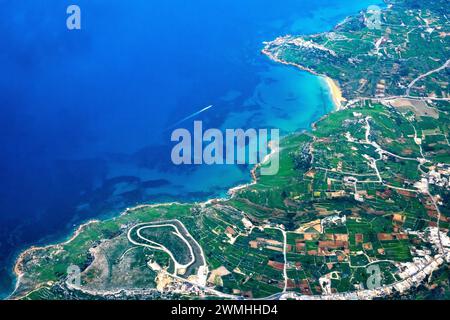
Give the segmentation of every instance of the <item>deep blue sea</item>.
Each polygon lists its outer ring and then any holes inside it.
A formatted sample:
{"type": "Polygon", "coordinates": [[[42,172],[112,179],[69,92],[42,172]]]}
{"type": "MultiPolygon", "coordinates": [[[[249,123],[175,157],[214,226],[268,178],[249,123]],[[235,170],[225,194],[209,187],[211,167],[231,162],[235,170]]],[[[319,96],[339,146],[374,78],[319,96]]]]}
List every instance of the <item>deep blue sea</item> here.
{"type": "Polygon", "coordinates": [[[74,226],[90,218],[110,216],[138,203],[176,200],[193,201],[224,195],[229,187],[249,181],[248,168],[243,166],[189,167],[174,167],[170,161],[170,132],[166,129],[181,119],[209,105],[215,106],[196,117],[209,127],[228,128],[281,128],[283,133],[310,128],[311,123],[332,109],[328,90],[323,80],[290,67],[275,64],[261,54],[262,42],[286,34],[301,34],[327,31],[347,16],[378,2],[374,0],[195,0],[191,1],[177,0],[0,0],[0,298],[9,292],[14,283],[11,273],[12,264],[18,252],[28,246],[55,241],[67,236],[74,226]],[[69,31],[66,27],[66,9],[72,3],[81,7],[82,31],[69,31]]]}

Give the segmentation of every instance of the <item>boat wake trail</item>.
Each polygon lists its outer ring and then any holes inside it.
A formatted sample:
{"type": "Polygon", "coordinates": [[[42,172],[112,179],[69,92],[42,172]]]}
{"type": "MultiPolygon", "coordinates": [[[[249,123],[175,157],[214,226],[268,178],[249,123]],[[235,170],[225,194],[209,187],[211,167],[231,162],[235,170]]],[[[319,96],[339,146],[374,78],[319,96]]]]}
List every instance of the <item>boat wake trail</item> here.
{"type": "Polygon", "coordinates": [[[200,114],[212,108],[213,106],[214,105],[210,105],[206,107],[184,118],[174,124],[166,129],[167,130],[165,131],[170,130],[176,127],[182,123],[190,119],[195,117],[200,114]]]}

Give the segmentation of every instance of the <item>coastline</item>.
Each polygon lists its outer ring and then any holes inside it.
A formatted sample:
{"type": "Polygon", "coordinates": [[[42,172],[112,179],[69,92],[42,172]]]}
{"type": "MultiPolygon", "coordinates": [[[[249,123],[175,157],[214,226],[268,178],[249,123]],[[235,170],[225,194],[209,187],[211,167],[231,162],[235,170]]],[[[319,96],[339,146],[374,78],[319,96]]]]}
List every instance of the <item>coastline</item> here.
{"type": "MultiPolygon", "coordinates": [[[[436,298],[431,289],[438,289],[445,293],[445,287],[434,275],[446,266],[446,262],[450,262],[450,239],[443,225],[438,224],[442,221],[438,200],[440,196],[439,189],[434,190],[434,194],[423,192],[426,199],[431,198],[422,205],[429,210],[429,204],[434,205],[436,214],[429,215],[424,224],[414,230],[407,229],[406,218],[400,228],[396,221],[403,220],[392,217],[393,225],[389,224],[390,214],[395,216],[398,207],[402,207],[408,196],[399,192],[403,190],[414,191],[406,185],[400,188],[390,181],[382,181],[380,174],[390,169],[382,167],[379,171],[375,162],[375,172],[380,176],[381,186],[374,189],[387,191],[398,188],[399,199],[386,197],[380,202],[376,199],[367,197],[366,205],[356,203],[344,203],[344,207],[349,210],[348,220],[340,219],[334,232],[340,233],[343,225],[347,230],[347,238],[352,237],[351,222],[361,224],[354,229],[361,228],[369,235],[376,234],[378,225],[381,231],[390,232],[395,240],[402,241],[402,252],[396,251],[392,254],[379,251],[367,252],[364,256],[369,263],[364,265],[365,261],[352,264],[352,252],[342,259],[336,259],[334,265],[326,264],[329,270],[323,269],[325,273],[319,272],[316,276],[317,264],[308,263],[312,260],[307,257],[296,260],[293,256],[289,256],[289,248],[288,233],[299,233],[300,228],[295,230],[290,226],[292,219],[288,216],[278,219],[283,214],[283,210],[288,213],[295,210],[301,214],[301,219],[294,221],[293,227],[304,224],[306,232],[307,221],[319,218],[323,230],[319,230],[321,240],[329,237],[328,231],[323,228],[325,224],[335,218],[342,218],[341,210],[342,204],[341,199],[336,199],[327,195],[327,200],[323,201],[326,212],[322,214],[317,214],[316,206],[303,210],[304,204],[316,198],[315,190],[325,190],[321,186],[315,187],[313,181],[298,192],[300,196],[294,195],[280,198],[285,201],[285,206],[279,206],[274,202],[270,202],[270,198],[273,194],[278,197],[298,185],[298,181],[302,182],[302,175],[316,169],[327,169],[329,161],[317,164],[314,158],[323,146],[332,152],[328,153],[343,159],[355,157],[364,154],[363,146],[372,143],[376,145],[367,135],[383,135],[383,131],[375,127],[385,119],[388,124],[392,121],[391,125],[384,125],[387,129],[399,119],[390,116],[391,109],[386,105],[381,105],[378,109],[374,99],[361,97],[359,93],[353,101],[353,88],[347,84],[346,79],[337,80],[325,75],[330,69],[324,69],[322,74],[318,74],[312,70],[290,62],[277,61],[277,63],[294,66],[315,76],[295,88],[301,92],[308,88],[309,81],[322,90],[315,96],[320,96],[324,108],[320,119],[306,121],[311,127],[307,130],[294,130],[288,134],[280,136],[282,144],[268,145],[270,152],[255,165],[245,168],[246,179],[241,182],[228,184],[229,187],[223,188],[223,180],[219,179],[219,184],[223,193],[217,195],[201,196],[196,199],[192,197],[179,198],[172,202],[163,200],[149,204],[138,201],[128,207],[120,206],[119,211],[105,218],[100,217],[79,222],[78,226],[73,224],[68,233],[59,242],[51,244],[46,242],[16,251],[15,260],[8,268],[12,271],[16,281],[14,291],[7,293],[6,300],[38,299],[59,299],[68,299],[75,298],[83,300],[94,298],[143,300],[148,299],[159,299],[166,300],[165,292],[169,292],[167,299],[191,300],[189,299],[208,300],[289,300],[372,300],[408,299],[412,300],[418,297],[424,300],[436,298]],[[188,235],[179,236],[187,243],[190,237],[200,251],[199,256],[194,258],[194,252],[189,244],[191,263],[195,263],[191,270],[198,268],[197,278],[191,271],[177,273],[182,263],[177,262],[175,251],[168,250],[168,254],[175,266],[173,275],[169,273],[169,268],[162,264],[163,272],[159,273],[160,267],[156,259],[147,257],[141,259],[142,253],[136,251],[138,243],[134,241],[131,232],[136,226],[145,225],[160,227],[164,223],[170,223],[178,231],[177,225],[171,222],[176,220],[188,235]],[[238,237],[251,238],[253,230],[259,230],[272,229],[273,233],[280,231],[284,237],[284,242],[279,241],[279,234],[268,233],[267,239],[273,238],[279,242],[277,257],[284,253],[284,262],[277,258],[279,265],[274,265],[274,271],[269,269],[267,273],[253,267],[240,271],[240,264],[226,258],[230,251],[236,250],[235,241],[238,237]],[[87,281],[85,289],[71,284],[65,278],[67,274],[65,267],[73,261],[72,257],[85,255],[93,249],[92,260],[87,260],[83,265],[94,271],[85,272],[87,281]],[[373,289],[366,277],[351,279],[339,278],[336,282],[330,283],[335,280],[334,271],[345,273],[349,270],[346,264],[348,260],[352,274],[375,264],[382,267],[383,274],[387,272],[391,276],[386,278],[373,289]],[[256,274],[262,277],[256,284],[248,283],[249,294],[241,290],[239,278],[235,282],[228,284],[219,283],[222,279],[209,277],[210,273],[213,277],[225,264],[229,270],[236,265],[232,273],[246,277],[256,274]],[[260,174],[259,169],[272,160],[274,156],[282,152],[283,157],[294,164],[283,166],[282,175],[266,178],[260,174]],[[361,147],[358,151],[356,147],[351,151],[337,155],[341,150],[335,147],[351,143],[350,139],[346,139],[346,133],[350,120],[355,126],[350,130],[360,132],[365,130],[366,138],[365,142],[360,139],[361,147]],[[204,250],[210,249],[217,252],[217,248],[211,247],[211,243],[215,241],[224,228],[216,228],[223,225],[230,226],[235,231],[233,235],[226,234],[230,240],[224,237],[223,243],[229,241],[230,247],[219,247],[220,257],[216,259],[204,250]],[[296,286],[298,274],[293,272],[288,274],[288,268],[292,269],[293,264],[303,263],[302,269],[307,276],[306,280],[310,283],[309,290],[300,290],[290,285],[293,280],[296,286]],[[140,269],[134,274],[134,265],[142,266],[148,271],[143,261],[147,262],[158,275],[155,279],[158,291],[151,285],[147,286],[147,282],[140,279],[153,279],[153,273],[142,273],[140,269]],[[370,208],[374,201],[379,208],[375,214],[379,220],[372,218],[372,211],[365,215],[361,215],[367,204],[370,208]],[[209,217],[210,210],[217,216],[217,223],[207,224],[197,218],[209,217]],[[268,292],[261,289],[266,284],[273,285],[275,293],[269,296],[259,297],[268,292]],[[131,269],[129,263],[122,266],[112,261],[116,261],[120,263],[127,253],[133,250],[132,257],[126,257],[125,261],[133,264],[131,269]],[[102,270],[114,270],[119,265],[117,274],[110,272],[107,277],[102,277],[102,270]],[[110,262],[108,252],[112,249],[117,250],[117,254],[112,257],[110,262]],[[127,238],[119,238],[114,231],[120,225],[120,237],[127,234],[127,238]],[[124,273],[133,281],[129,284],[121,278],[124,273]],[[372,115],[383,114],[387,118],[379,118],[373,117],[374,123],[370,121],[372,115]],[[311,198],[303,198],[304,190],[310,191],[311,198]],[[258,201],[251,196],[246,195],[254,190],[258,201]],[[104,247],[99,247],[96,251],[97,243],[107,242],[104,247]],[[283,269],[283,278],[272,276],[275,272],[279,275],[283,269]],[[296,167],[298,158],[303,162],[301,168],[296,167]],[[292,199],[297,200],[295,206],[287,202],[292,199]],[[217,265],[223,265],[212,271],[207,269],[217,265]],[[234,222],[241,220],[245,229],[234,222]],[[374,225],[369,228],[364,229],[367,222],[374,225]],[[62,268],[53,268],[61,261],[62,268]],[[161,285],[158,280],[164,283],[164,290],[160,290],[161,285]],[[386,228],[384,217],[389,215],[386,228]],[[158,270],[150,264],[154,262],[158,266],[158,270]],[[96,254],[102,250],[101,259],[96,254]],[[63,290],[63,294],[59,295],[59,287],[63,290]],[[284,279],[284,291],[278,291],[283,288],[282,281],[284,279]],[[321,286],[314,286],[314,282],[318,282],[321,286]],[[204,233],[208,234],[208,238],[203,238],[204,233]],[[63,258],[66,254],[70,255],[68,259],[63,258]],[[299,139],[289,140],[289,136],[299,139]],[[383,211],[384,215],[378,215],[379,211],[383,211]],[[261,217],[257,214],[261,212],[265,212],[261,217]],[[194,232],[195,238],[191,236],[190,232],[194,232]],[[211,230],[220,232],[211,234],[211,230]],[[198,267],[198,261],[204,265],[198,267]],[[108,279],[117,279],[114,283],[108,279]],[[92,263],[98,259],[99,264],[92,263]],[[152,293],[160,291],[161,295],[152,293]],[[320,122],[328,118],[328,122],[320,122]],[[279,252],[283,243],[283,251],[279,252]],[[48,277],[40,277],[48,273],[48,277]],[[172,296],[172,292],[180,293],[172,296]],[[207,278],[208,282],[200,281],[207,278]],[[316,144],[322,144],[319,149],[316,144]],[[93,236],[98,231],[99,236],[93,236]],[[302,157],[296,156],[301,152],[302,157]],[[437,215],[437,222],[433,221],[437,215]],[[344,98],[343,91],[348,99],[344,98]],[[120,255],[119,260],[114,258],[120,255]],[[116,243],[116,238],[121,241],[116,243]],[[164,281],[163,276],[169,281],[164,281]],[[271,190],[265,194],[265,190],[271,190]],[[121,219],[121,215],[127,218],[121,219]],[[324,274],[329,271],[333,272],[324,274]]],[[[422,153],[423,159],[417,158],[418,163],[427,162],[434,163],[434,155],[426,156],[422,153]]],[[[411,211],[411,220],[422,216],[421,207],[411,211]]],[[[417,118],[413,119],[406,118],[408,114],[402,114],[402,121],[410,123],[415,128],[417,118]]],[[[281,50],[271,50],[274,57],[281,59],[285,58],[289,61],[289,56],[280,55],[281,50]]],[[[344,170],[337,168],[345,174],[360,176],[359,170],[344,170]]],[[[411,130],[393,131],[393,136],[399,136],[408,135],[411,130]]],[[[345,193],[343,201],[352,201],[353,190],[348,197],[345,193]]],[[[372,178],[360,179],[362,185],[367,182],[372,185],[372,178]]],[[[249,252],[244,248],[238,253],[242,256],[249,252]]],[[[341,250],[328,250],[337,256],[341,250]]],[[[380,156],[387,152],[382,144],[380,156]]],[[[281,107],[289,114],[285,104],[280,103],[281,107]]],[[[164,247],[165,243],[161,240],[158,245],[164,247]]],[[[141,237],[142,241],[146,241],[151,238],[141,237]]],[[[440,127],[440,122],[436,120],[435,125],[440,127]]],[[[419,191],[417,198],[422,201],[419,191]]],[[[422,170],[423,175],[418,175],[422,177],[427,177],[422,170]]],[[[186,182],[194,181],[189,177],[186,182]]],[[[379,245],[383,248],[380,237],[379,245]]],[[[437,107],[430,103],[429,107],[437,107]]],[[[144,201],[148,201],[147,197],[143,197],[144,201]]],[[[355,200],[357,190],[355,186],[355,200]]],[[[292,69],[291,73],[298,72],[292,69]]],[[[405,173],[405,182],[408,177],[405,173]]],[[[273,58],[266,54],[272,61],[273,58]]],[[[341,78],[336,74],[336,79],[341,78]]],[[[298,114],[294,113],[296,119],[298,114]]],[[[294,107],[298,106],[297,102],[294,107]]]]}
{"type": "Polygon", "coordinates": [[[10,294],[6,296],[6,299],[9,299],[17,290],[19,288],[20,282],[24,274],[20,268],[21,263],[25,256],[33,252],[43,250],[54,247],[67,244],[73,241],[84,229],[86,227],[92,224],[101,222],[99,220],[90,220],[82,224],[77,227],[74,232],[70,233],[67,240],[58,243],[50,244],[43,246],[33,246],[22,251],[15,260],[14,266],[13,268],[13,272],[16,277],[16,282],[13,290],[10,294]]]}
{"type": "Polygon", "coordinates": [[[327,85],[329,88],[329,92],[332,98],[335,108],[334,112],[335,111],[339,111],[345,109],[344,104],[348,100],[343,97],[341,88],[339,86],[336,81],[331,78],[327,76],[325,76],[325,80],[327,85]]]}
{"type": "Polygon", "coordinates": [[[319,73],[309,68],[296,63],[291,62],[287,62],[279,58],[270,52],[267,48],[269,42],[265,42],[265,48],[260,52],[265,55],[270,59],[275,62],[281,64],[295,67],[303,71],[305,71],[318,77],[324,80],[327,87],[333,103],[334,109],[333,107],[333,112],[339,111],[345,109],[344,103],[347,102],[347,99],[343,97],[341,89],[335,80],[326,75],[319,73]]]}
{"type": "MultiPolygon", "coordinates": [[[[263,164],[270,160],[270,157],[281,150],[279,146],[275,148],[269,143],[270,153],[259,163],[254,166],[250,171],[251,178],[250,182],[232,187],[227,192],[227,198],[213,198],[198,202],[189,202],[185,203],[175,202],[166,202],[151,204],[140,204],[130,208],[127,208],[117,215],[110,218],[111,219],[127,214],[139,209],[175,205],[182,205],[195,204],[203,206],[220,201],[225,201],[233,198],[237,192],[243,190],[256,184],[258,179],[255,171],[263,164]]],[[[50,248],[68,244],[77,238],[77,237],[84,229],[86,227],[92,224],[101,222],[101,220],[95,219],[91,219],[75,228],[69,235],[67,240],[42,246],[33,246],[21,251],[15,260],[13,272],[16,278],[14,289],[10,294],[6,296],[6,300],[12,297],[19,287],[21,279],[23,278],[23,273],[20,268],[22,262],[26,255],[30,254],[36,251],[44,250],[50,248]]],[[[341,90],[334,80],[326,76],[319,74],[312,70],[298,65],[285,62],[281,60],[277,59],[276,62],[287,65],[293,65],[300,69],[308,72],[322,79],[324,79],[328,88],[334,108],[329,112],[336,112],[346,108],[342,106],[342,102],[347,100],[342,97],[341,90]]],[[[315,123],[328,115],[330,113],[327,113],[319,119],[311,123],[312,128],[315,123]]],[[[274,60],[271,56],[265,53],[270,59],[274,60]]]]}
{"type": "MultiPolygon", "coordinates": [[[[178,204],[183,205],[195,204],[203,206],[219,201],[225,201],[234,197],[237,192],[257,184],[258,179],[256,175],[256,171],[260,166],[268,161],[272,155],[280,151],[280,147],[276,148],[271,148],[271,152],[267,155],[265,159],[258,164],[250,171],[251,179],[249,183],[238,185],[229,189],[227,198],[213,198],[198,202],[189,202],[185,203],[175,202],[165,202],[153,204],[142,204],[126,209],[115,217],[109,219],[114,219],[118,216],[124,215],[143,208],[167,206],[178,204]]],[[[316,76],[324,80],[328,89],[334,109],[325,114],[319,119],[311,123],[312,128],[315,123],[328,116],[330,112],[336,112],[345,109],[345,102],[348,100],[343,97],[341,89],[336,81],[326,75],[320,74],[313,70],[298,64],[286,62],[274,56],[264,48],[261,52],[274,61],[281,64],[293,66],[316,76]]],[[[16,283],[14,287],[14,291],[9,294],[6,299],[12,297],[20,285],[20,282],[24,274],[19,268],[25,256],[33,252],[67,244],[75,240],[80,233],[88,226],[92,224],[101,222],[101,220],[89,220],[75,228],[68,236],[69,237],[66,241],[50,244],[43,246],[33,246],[22,251],[20,253],[15,260],[13,272],[16,277],[16,283]]]]}
{"type": "MultiPolygon", "coordinates": [[[[275,147],[269,143],[270,153],[259,163],[252,168],[250,172],[251,178],[251,182],[244,184],[238,185],[229,189],[227,193],[229,197],[225,198],[214,198],[199,202],[186,203],[174,202],[167,202],[152,204],[140,204],[130,208],[126,208],[123,212],[109,219],[113,220],[121,216],[126,215],[136,210],[147,208],[151,208],[175,205],[197,205],[204,206],[221,201],[226,201],[233,198],[238,191],[245,189],[257,183],[257,178],[256,171],[260,166],[269,161],[271,156],[280,151],[279,146],[275,147]]],[[[15,260],[13,272],[16,278],[14,289],[10,294],[6,296],[6,299],[10,299],[20,286],[20,282],[24,275],[20,267],[22,262],[26,255],[33,253],[33,252],[68,244],[77,238],[78,235],[89,225],[102,222],[100,221],[102,220],[92,219],[78,226],[73,233],[70,233],[66,241],[50,244],[43,246],[33,246],[22,251],[20,253],[15,260]]]]}

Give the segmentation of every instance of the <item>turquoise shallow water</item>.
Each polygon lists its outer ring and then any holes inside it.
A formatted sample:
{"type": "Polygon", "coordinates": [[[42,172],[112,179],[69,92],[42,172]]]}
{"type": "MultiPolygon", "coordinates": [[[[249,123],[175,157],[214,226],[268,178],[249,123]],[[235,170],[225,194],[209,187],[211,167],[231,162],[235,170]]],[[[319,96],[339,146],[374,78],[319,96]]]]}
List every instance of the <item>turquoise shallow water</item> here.
{"type": "Polygon", "coordinates": [[[52,242],[65,237],[77,224],[90,218],[110,216],[138,203],[168,201],[195,201],[224,195],[229,187],[249,181],[249,168],[244,166],[196,167],[173,167],[170,162],[171,144],[167,127],[212,103],[213,108],[182,124],[188,128],[193,120],[204,120],[205,126],[221,128],[279,128],[285,133],[309,128],[311,123],[330,110],[331,102],[326,87],[321,79],[287,66],[279,66],[260,54],[263,42],[288,33],[308,33],[326,31],[350,14],[369,6],[374,1],[330,0],[287,0],[282,3],[269,0],[228,1],[223,0],[186,2],[179,0],[164,1],[84,0],[74,1],[82,8],[83,28],[81,32],[68,32],[65,28],[65,11],[70,2],[58,0],[0,0],[0,35],[4,41],[0,45],[0,67],[3,75],[0,79],[0,143],[2,150],[0,167],[0,292],[9,292],[13,283],[10,269],[18,252],[29,245],[52,242]]]}

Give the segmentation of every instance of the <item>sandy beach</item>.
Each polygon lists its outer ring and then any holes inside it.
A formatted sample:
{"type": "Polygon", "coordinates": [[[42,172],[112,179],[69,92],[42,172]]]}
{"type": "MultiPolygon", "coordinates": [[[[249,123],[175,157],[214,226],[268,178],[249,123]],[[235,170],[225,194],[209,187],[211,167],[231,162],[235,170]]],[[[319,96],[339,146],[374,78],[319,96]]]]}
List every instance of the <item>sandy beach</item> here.
{"type": "Polygon", "coordinates": [[[331,94],[333,102],[335,106],[335,111],[338,111],[343,109],[343,102],[344,102],[348,101],[342,96],[342,91],[334,80],[328,77],[324,77],[327,84],[330,90],[330,94],[331,94]]]}
{"type": "Polygon", "coordinates": [[[330,94],[331,94],[334,106],[335,106],[334,111],[338,111],[344,109],[343,103],[347,101],[343,96],[340,88],[335,81],[326,75],[320,74],[313,70],[296,63],[291,62],[287,62],[278,58],[274,55],[266,48],[262,49],[262,53],[269,57],[273,61],[286,65],[294,66],[304,71],[306,71],[314,75],[324,78],[326,83],[330,90],[330,94]]]}

